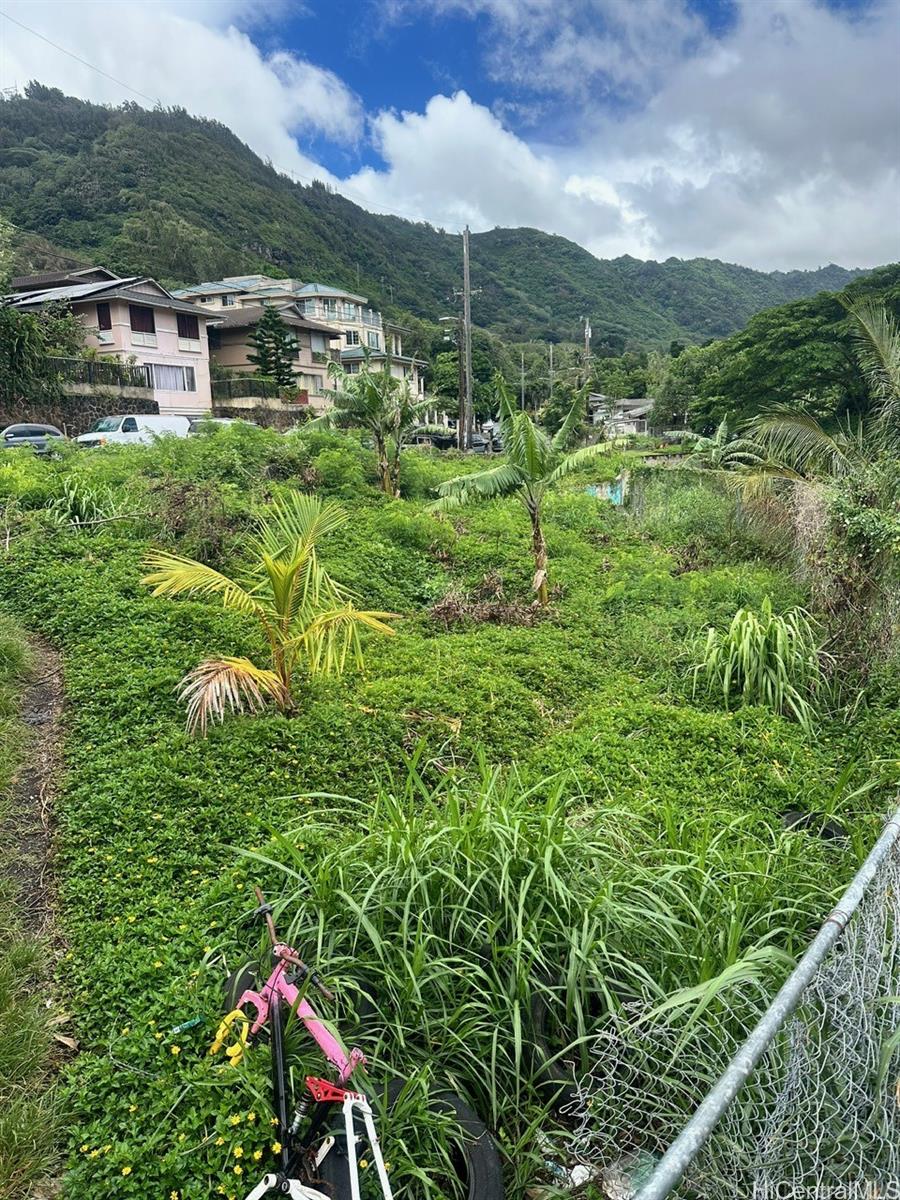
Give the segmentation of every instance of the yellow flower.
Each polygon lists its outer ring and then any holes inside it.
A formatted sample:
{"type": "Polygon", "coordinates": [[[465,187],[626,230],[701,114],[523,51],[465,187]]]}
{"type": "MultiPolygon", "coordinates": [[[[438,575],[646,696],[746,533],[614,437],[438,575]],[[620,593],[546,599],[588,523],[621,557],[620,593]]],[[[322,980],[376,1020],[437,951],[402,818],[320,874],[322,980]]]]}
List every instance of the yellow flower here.
{"type": "Polygon", "coordinates": [[[175,1056],[179,1055],[181,1051],[180,1046],[174,1044],[170,1046],[170,1053],[175,1056]]]}
{"type": "Polygon", "coordinates": [[[131,1104],[128,1109],[129,1113],[133,1113],[137,1111],[139,1107],[135,1104],[131,1104]]]}
{"type": "Polygon", "coordinates": [[[281,1152],[282,1148],[282,1142],[275,1140],[271,1145],[271,1149],[273,1153],[277,1154],[281,1152]]]}
{"type": "Polygon", "coordinates": [[[132,1167],[126,1164],[121,1170],[121,1174],[126,1177],[132,1173],[132,1167]]]}
{"type": "Polygon", "coordinates": [[[236,1165],[233,1169],[235,1175],[239,1176],[243,1174],[243,1169],[240,1165],[236,1165]]]}
{"type": "Polygon", "coordinates": [[[186,1134],[182,1132],[178,1136],[178,1142],[182,1142],[187,1139],[186,1138],[186,1134]]]}
{"type": "Polygon", "coordinates": [[[164,963],[160,960],[156,960],[153,964],[154,968],[158,969],[162,967],[164,963]]]}
{"type": "Polygon", "coordinates": [[[177,1190],[173,1190],[170,1192],[170,1196],[169,1200],[179,1200],[179,1193],[177,1190]]]}
{"type": "Polygon", "coordinates": [[[111,1144],[107,1144],[102,1147],[104,1153],[109,1153],[112,1148],[111,1144]]]}
{"type": "Polygon", "coordinates": [[[79,1150],[83,1153],[87,1153],[89,1149],[89,1145],[87,1144],[82,1144],[79,1150]]]}
{"type": "Polygon", "coordinates": [[[130,1027],[126,1026],[122,1031],[122,1036],[127,1036],[130,1032],[130,1027]]]}
{"type": "Polygon", "coordinates": [[[220,1136],[215,1141],[215,1145],[219,1146],[224,1145],[225,1139],[220,1136]]]}
{"type": "Polygon", "coordinates": [[[367,1169],[369,1164],[367,1159],[361,1158],[359,1164],[360,1168],[364,1170],[367,1169]]]}
{"type": "Polygon", "coordinates": [[[99,1149],[95,1149],[90,1152],[89,1156],[92,1160],[99,1156],[100,1152],[99,1149]]]}
{"type": "Polygon", "coordinates": [[[263,1151],[259,1150],[254,1151],[252,1156],[253,1160],[258,1162],[262,1157],[262,1152],[263,1151]]]}
{"type": "Polygon", "coordinates": [[[235,1114],[230,1117],[230,1123],[233,1127],[237,1125],[242,1121],[242,1114],[235,1114]]]}
{"type": "Polygon", "coordinates": [[[272,1119],[271,1117],[269,1122],[271,1126],[276,1127],[278,1124],[278,1119],[273,1117],[272,1119]]]}
{"type": "Polygon", "coordinates": [[[242,1146],[239,1145],[234,1147],[233,1152],[234,1156],[238,1158],[242,1157],[244,1154],[244,1150],[242,1146]]]}
{"type": "Polygon", "coordinates": [[[163,1036],[164,1035],[160,1032],[155,1032],[154,1036],[156,1040],[162,1040],[163,1036]]]}
{"type": "Polygon", "coordinates": [[[255,1122],[257,1118],[255,1112],[251,1111],[247,1113],[247,1121],[251,1123],[255,1122]]]}

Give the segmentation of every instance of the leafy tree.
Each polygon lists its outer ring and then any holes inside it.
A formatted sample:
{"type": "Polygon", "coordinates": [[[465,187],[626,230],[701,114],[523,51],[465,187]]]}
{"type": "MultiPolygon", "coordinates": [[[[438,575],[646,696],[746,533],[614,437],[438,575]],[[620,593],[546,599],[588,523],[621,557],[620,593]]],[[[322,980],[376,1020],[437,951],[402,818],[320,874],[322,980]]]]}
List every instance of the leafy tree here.
{"type": "MultiPolygon", "coordinates": [[[[31,312],[0,303],[0,403],[25,402],[39,403],[59,398],[61,390],[58,378],[49,361],[50,357],[75,355],[83,348],[84,328],[72,313],[58,306],[50,306],[31,312]]],[[[13,226],[0,215],[0,296],[8,291],[13,242],[15,234],[13,226]]]]}
{"type": "Polygon", "coordinates": [[[257,374],[272,379],[282,388],[291,387],[295,380],[293,367],[296,357],[296,341],[294,335],[275,308],[268,307],[248,338],[253,348],[247,359],[255,365],[257,374]]]}
{"type": "Polygon", "coordinates": [[[427,399],[413,400],[408,381],[392,376],[387,365],[382,370],[372,370],[367,355],[357,373],[346,372],[336,362],[329,365],[329,373],[339,386],[328,392],[333,408],[309,424],[308,428],[358,428],[366,430],[373,439],[380,485],[385,494],[397,497],[400,493],[401,452],[414,432],[430,429],[422,419],[433,402],[427,399]]]}
{"type": "Polygon", "coordinates": [[[584,399],[579,393],[558,431],[551,437],[540,428],[527,411],[517,409],[509,390],[499,374],[494,381],[506,461],[500,465],[447,481],[439,487],[440,499],[430,506],[433,511],[447,511],[471,502],[492,500],[507,495],[516,496],[524,506],[530,520],[535,571],[533,587],[542,606],[549,601],[547,548],[542,526],[542,503],[547,490],[563,478],[609,447],[609,443],[592,445],[566,454],[566,449],[573,430],[582,418],[584,399]]]}
{"type": "Polygon", "coordinates": [[[361,629],[368,628],[385,635],[394,632],[384,621],[393,614],[356,609],[348,593],[323,568],[318,557],[318,544],[328,534],[344,526],[349,517],[337,506],[300,493],[292,493],[274,504],[267,515],[259,521],[251,546],[251,563],[234,579],[194,560],[164,551],[154,551],[145,558],[150,571],[143,580],[157,596],[221,596],[224,607],[256,618],[262,629],[271,653],[268,667],[259,667],[245,657],[216,657],[203,661],[182,679],[181,697],[188,701],[188,730],[205,733],[210,719],[223,720],[226,711],[260,710],[269,698],[282,712],[294,709],[296,674],[302,669],[307,676],[342,673],[349,658],[362,662],[361,629]]]}

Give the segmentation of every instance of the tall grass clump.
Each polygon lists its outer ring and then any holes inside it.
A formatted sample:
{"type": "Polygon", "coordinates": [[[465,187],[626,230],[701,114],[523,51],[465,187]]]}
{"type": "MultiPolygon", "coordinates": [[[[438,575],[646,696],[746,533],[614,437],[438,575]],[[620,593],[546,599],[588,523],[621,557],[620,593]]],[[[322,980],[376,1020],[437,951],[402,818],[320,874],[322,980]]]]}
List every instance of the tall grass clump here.
{"type": "Polygon", "coordinates": [[[291,942],[322,964],[350,1009],[337,1019],[344,1030],[358,1017],[358,1041],[372,1062],[372,1078],[428,1076],[466,1096],[494,1130],[503,1130],[511,1171],[525,1183],[534,1164],[533,1128],[572,1060],[584,1064],[599,1023],[630,1003],[658,1004],[684,987],[720,987],[752,979],[761,987],[774,986],[822,904],[821,861],[814,865],[796,837],[733,821],[686,821],[682,815],[592,808],[566,778],[548,779],[528,790],[517,775],[482,766],[478,776],[429,785],[415,755],[406,775],[378,788],[366,801],[319,795],[296,832],[278,836],[265,851],[246,852],[258,871],[281,874],[279,916],[291,942]]]}
{"type": "Polygon", "coordinates": [[[824,685],[823,664],[830,661],[820,642],[815,622],[806,611],[798,607],[781,614],[774,612],[770,597],[765,596],[758,612],[746,607],[739,608],[726,631],[709,627],[694,666],[695,691],[701,689],[722,699],[727,709],[735,704],[764,706],[779,714],[789,713],[809,733],[817,720],[817,707],[824,685]]]}

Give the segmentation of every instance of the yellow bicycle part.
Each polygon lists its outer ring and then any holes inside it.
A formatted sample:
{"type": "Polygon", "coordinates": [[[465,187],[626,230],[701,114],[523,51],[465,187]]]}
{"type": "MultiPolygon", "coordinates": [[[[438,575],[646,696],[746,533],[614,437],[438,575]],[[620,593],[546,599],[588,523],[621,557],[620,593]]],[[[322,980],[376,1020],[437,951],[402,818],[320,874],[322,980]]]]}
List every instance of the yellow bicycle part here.
{"type": "Polygon", "coordinates": [[[235,1022],[240,1022],[240,1026],[237,1036],[237,1041],[225,1048],[225,1052],[232,1066],[237,1066],[241,1060],[247,1045],[251,1020],[241,1009],[236,1009],[225,1015],[218,1028],[215,1039],[209,1050],[210,1055],[216,1054],[223,1046],[228,1037],[232,1034],[235,1022]]]}

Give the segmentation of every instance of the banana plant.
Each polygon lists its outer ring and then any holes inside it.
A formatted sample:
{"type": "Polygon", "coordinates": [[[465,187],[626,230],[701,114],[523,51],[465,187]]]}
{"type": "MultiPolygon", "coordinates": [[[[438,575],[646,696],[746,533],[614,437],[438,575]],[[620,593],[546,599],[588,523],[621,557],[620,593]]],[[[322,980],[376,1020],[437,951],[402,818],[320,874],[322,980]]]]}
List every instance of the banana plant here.
{"type": "Polygon", "coordinates": [[[494,377],[494,394],[499,408],[500,428],[505,454],[505,462],[491,468],[449,480],[439,487],[439,499],[429,506],[432,511],[443,512],[472,502],[485,501],[513,495],[522,503],[529,517],[534,565],[533,588],[542,607],[549,602],[548,555],[542,520],[542,504],[546,492],[563,478],[600,454],[610,452],[613,442],[599,443],[566,453],[566,447],[583,414],[584,394],[578,394],[558,431],[552,437],[536,424],[528,412],[517,410],[505,381],[499,374],[494,377]]]}
{"type": "Polygon", "coordinates": [[[144,563],[150,570],[143,580],[155,596],[219,596],[225,608],[251,616],[260,624],[269,648],[269,664],[261,667],[245,657],[212,657],[202,662],[181,679],[179,696],[187,703],[187,730],[205,734],[210,720],[223,720],[226,712],[261,711],[268,700],[285,713],[294,709],[297,675],[342,674],[349,659],[362,665],[361,630],[368,629],[385,635],[394,632],[385,622],[395,614],[357,609],[350,594],[325,571],[318,557],[318,544],[327,535],[342,527],[349,518],[338,506],[304,494],[294,493],[272,505],[258,522],[250,545],[250,561],[234,579],[200,562],[159,549],[149,554],[144,563]]]}

